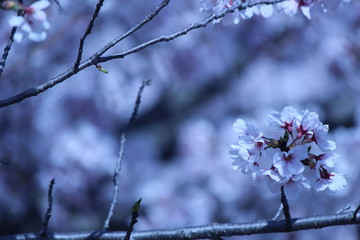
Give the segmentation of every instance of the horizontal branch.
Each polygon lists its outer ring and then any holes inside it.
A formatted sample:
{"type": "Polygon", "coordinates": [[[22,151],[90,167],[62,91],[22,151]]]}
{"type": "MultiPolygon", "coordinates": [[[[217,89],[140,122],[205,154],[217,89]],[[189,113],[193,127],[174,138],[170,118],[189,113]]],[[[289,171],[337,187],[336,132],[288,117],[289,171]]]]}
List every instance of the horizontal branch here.
{"type": "MultiPolygon", "coordinates": [[[[154,240],[177,239],[209,239],[217,237],[232,236],[237,236],[270,233],[288,232],[285,227],[286,225],[285,219],[280,221],[261,221],[250,223],[227,223],[221,224],[215,223],[207,225],[194,227],[189,227],[166,230],[154,230],[133,232],[131,238],[138,240],[154,240]]],[[[316,216],[301,218],[291,218],[292,228],[291,232],[303,230],[318,229],[332,226],[351,225],[360,224],[360,217],[357,211],[338,214],[322,216],[316,216]]],[[[93,239],[121,239],[125,237],[126,232],[116,232],[94,231],[93,232],[73,233],[48,233],[48,239],[61,240],[70,239],[74,240],[93,239]]],[[[25,234],[21,234],[5,236],[0,236],[0,240],[25,240],[39,239],[39,233],[29,233],[25,234]]]]}

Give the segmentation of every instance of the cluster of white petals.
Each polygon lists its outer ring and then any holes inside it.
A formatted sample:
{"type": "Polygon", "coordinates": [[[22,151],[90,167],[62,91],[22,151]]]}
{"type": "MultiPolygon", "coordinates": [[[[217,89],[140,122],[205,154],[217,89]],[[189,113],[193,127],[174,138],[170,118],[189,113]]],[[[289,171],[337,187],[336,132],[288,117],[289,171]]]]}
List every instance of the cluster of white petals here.
{"type": "Polygon", "coordinates": [[[15,41],[20,42],[26,35],[30,40],[38,42],[43,41],[47,38],[47,34],[46,30],[51,26],[47,20],[47,16],[44,10],[51,4],[48,0],[41,0],[35,2],[27,7],[20,7],[24,12],[23,16],[14,16],[9,19],[9,24],[14,27],[18,27],[18,31],[15,33],[14,38],[15,41]]]}
{"type": "Polygon", "coordinates": [[[246,8],[242,10],[236,10],[233,14],[234,18],[233,22],[236,24],[239,23],[240,19],[246,19],[250,18],[255,15],[259,15],[267,18],[273,15],[274,9],[275,7],[281,12],[289,16],[292,16],[300,12],[309,19],[311,19],[311,9],[318,5],[323,12],[327,12],[327,4],[335,4],[332,2],[336,1],[336,3],[346,2],[350,2],[352,0],[285,0],[280,2],[270,1],[264,1],[264,4],[259,4],[255,5],[251,4],[251,0],[200,0],[201,8],[199,8],[203,11],[212,11],[216,13],[220,12],[228,8],[241,4],[246,7],[246,8]],[[248,5],[253,7],[247,7],[248,5]]]}
{"type": "Polygon", "coordinates": [[[333,167],[338,155],[333,152],[336,147],[335,143],[328,139],[328,135],[329,126],[321,123],[316,113],[306,110],[299,114],[294,107],[289,106],[284,108],[281,112],[272,112],[268,117],[269,127],[283,131],[283,135],[278,139],[264,137],[262,132],[250,124],[241,119],[237,119],[233,127],[234,131],[238,134],[238,139],[236,143],[231,145],[230,156],[233,160],[233,167],[236,169],[241,169],[244,174],[251,173],[255,182],[262,181],[266,181],[270,190],[277,193],[282,185],[289,198],[296,198],[299,186],[318,191],[322,191],[326,189],[333,191],[342,189],[346,185],[346,181],[343,175],[327,170],[333,167]]]}

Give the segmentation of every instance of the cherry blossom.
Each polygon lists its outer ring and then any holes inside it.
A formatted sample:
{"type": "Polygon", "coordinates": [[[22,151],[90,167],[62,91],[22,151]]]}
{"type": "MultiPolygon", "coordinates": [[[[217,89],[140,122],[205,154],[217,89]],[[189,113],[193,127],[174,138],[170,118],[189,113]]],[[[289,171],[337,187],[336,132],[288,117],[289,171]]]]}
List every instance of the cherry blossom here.
{"type": "Polygon", "coordinates": [[[231,144],[230,157],[234,159],[233,166],[236,169],[241,169],[243,173],[247,173],[254,170],[254,169],[259,167],[260,162],[260,158],[263,157],[264,148],[265,142],[262,138],[262,133],[260,132],[253,126],[238,118],[234,125],[234,131],[239,134],[238,140],[235,144],[231,144]]]}
{"type": "Polygon", "coordinates": [[[332,172],[330,174],[325,168],[321,168],[319,172],[319,177],[315,183],[314,182],[313,186],[316,191],[322,191],[326,189],[327,188],[332,191],[340,190],[344,188],[347,184],[346,180],[343,175],[332,172]]]}
{"type": "Polygon", "coordinates": [[[267,126],[280,129],[284,129],[292,133],[294,125],[295,120],[298,115],[296,109],[290,106],[289,107],[285,107],[281,113],[277,112],[272,112],[268,117],[269,125],[267,126]]]}
{"type": "Polygon", "coordinates": [[[238,119],[234,124],[233,128],[235,132],[239,134],[238,142],[232,145],[231,146],[230,156],[234,159],[233,165],[235,169],[242,169],[243,172],[246,173],[255,168],[259,166],[259,161],[262,156],[264,149],[265,142],[262,137],[262,133],[252,125],[247,123],[243,119],[238,119]]]}
{"type": "Polygon", "coordinates": [[[286,177],[290,177],[293,175],[299,174],[303,172],[305,168],[301,161],[307,158],[307,149],[306,151],[307,146],[303,145],[298,145],[292,149],[288,152],[275,153],[273,159],[273,164],[278,170],[281,176],[286,177]]]}
{"type": "MultiPolygon", "coordinates": [[[[239,11],[235,11],[233,15],[235,24],[239,23],[240,18],[245,19],[251,18],[255,15],[259,15],[266,18],[273,15],[273,5],[281,12],[289,16],[293,16],[299,12],[301,12],[306,18],[310,20],[312,18],[311,11],[317,4],[323,12],[327,12],[327,6],[330,0],[287,0],[276,3],[270,4],[259,4],[254,6],[248,7],[244,9],[239,11]]],[[[200,0],[201,8],[202,11],[207,11],[211,10],[216,13],[220,12],[235,5],[242,3],[251,3],[251,1],[241,0],[200,0]]],[[[349,3],[352,0],[332,0],[332,2],[342,3],[341,2],[349,3]]],[[[215,21],[219,22],[220,20],[215,21]]]]}
{"type": "Polygon", "coordinates": [[[314,130],[313,139],[322,151],[332,151],[336,149],[336,143],[328,139],[327,135],[329,128],[329,126],[327,125],[323,125],[321,126],[320,126],[315,129],[314,130]]]}
{"type": "MultiPolygon", "coordinates": [[[[260,4],[255,6],[247,7],[242,10],[236,10],[233,14],[234,20],[232,21],[236,24],[239,23],[240,19],[248,19],[254,16],[255,15],[259,15],[264,17],[267,18],[273,15],[273,5],[260,4]]],[[[241,3],[245,4],[249,2],[248,1],[242,0],[217,0],[213,1],[209,0],[200,0],[201,10],[202,11],[209,11],[210,8],[214,13],[218,13],[224,10],[232,7],[236,5],[241,3]]],[[[220,20],[213,22],[216,23],[220,21],[220,20]]]]}
{"type": "Polygon", "coordinates": [[[296,129],[297,133],[297,137],[300,138],[304,135],[311,136],[313,135],[313,130],[317,128],[317,127],[321,125],[321,123],[318,118],[318,114],[314,112],[309,112],[307,109],[300,118],[296,122],[297,124],[296,129]]]}
{"type": "Polygon", "coordinates": [[[280,187],[284,187],[284,190],[290,199],[297,196],[300,188],[310,189],[311,187],[316,191],[323,191],[327,189],[331,191],[340,190],[346,185],[346,181],[343,175],[332,172],[330,173],[329,168],[333,168],[337,159],[339,159],[339,155],[333,152],[336,147],[335,143],[328,139],[328,135],[329,126],[324,124],[320,121],[317,113],[307,110],[299,112],[293,107],[289,106],[284,108],[281,112],[271,112],[268,116],[268,127],[283,131],[283,135],[280,138],[276,139],[263,136],[263,133],[254,126],[241,119],[237,119],[234,124],[233,129],[238,135],[238,141],[231,146],[230,157],[234,160],[233,165],[235,169],[241,169],[243,173],[251,173],[255,184],[265,180],[269,189],[273,192],[279,192],[280,187]]]}
{"type": "Polygon", "coordinates": [[[30,40],[39,42],[44,40],[47,38],[47,34],[46,30],[51,26],[47,20],[47,16],[44,10],[50,5],[50,2],[46,0],[41,0],[32,4],[28,7],[20,7],[24,12],[24,16],[14,16],[9,19],[9,23],[11,26],[18,27],[18,31],[15,33],[14,37],[15,41],[20,42],[26,34],[30,40]]]}

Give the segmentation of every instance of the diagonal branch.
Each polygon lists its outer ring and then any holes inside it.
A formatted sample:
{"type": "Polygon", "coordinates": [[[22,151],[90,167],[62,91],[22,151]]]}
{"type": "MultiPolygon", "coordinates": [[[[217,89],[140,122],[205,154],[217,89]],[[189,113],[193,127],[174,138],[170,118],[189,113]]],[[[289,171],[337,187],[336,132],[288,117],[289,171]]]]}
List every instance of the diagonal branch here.
{"type": "Polygon", "coordinates": [[[111,60],[123,58],[128,55],[138,52],[146,48],[159,43],[164,42],[168,42],[173,40],[181,36],[185,35],[191,31],[196,30],[194,29],[204,28],[214,21],[222,18],[226,15],[234,12],[238,10],[243,10],[255,6],[265,4],[269,5],[274,4],[285,1],[287,0],[261,0],[259,1],[254,1],[250,3],[244,3],[240,2],[231,7],[224,10],[218,13],[213,14],[206,19],[201,22],[195,23],[190,25],[183,29],[168,35],[163,35],[144,43],[137,46],[131,49],[125,51],[121,53],[110,55],[98,58],[98,62],[105,62],[111,60]]]}
{"type": "MultiPolygon", "coordinates": [[[[9,39],[4,49],[2,57],[0,61],[0,78],[2,74],[5,67],[6,61],[12,46],[14,40],[14,36],[17,30],[17,27],[13,27],[10,34],[9,39]]],[[[21,10],[19,10],[17,13],[18,17],[19,16],[24,12],[21,10]]],[[[17,1],[21,4],[23,4],[23,0],[21,0],[17,1]]]]}
{"type": "Polygon", "coordinates": [[[14,36],[17,30],[17,27],[13,27],[10,34],[9,39],[4,49],[2,57],[0,61],[0,76],[1,76],[5,67],[6,61],[12,46],[14,40],[14,36]]]}
{"type": "MultiPolygon", "coordinates": [[[[285,219],[280,221],[261,221],[250,223],[225,223],[221,224],[215,223],[203,226],[189,227],[165,230],[156,230],[133,232],[131,236],[133,239],[140,240],[156,240],[179,239],[209,239],[218,237],[250,235],[259,234],[272,233],[287,232],[285,229],[286,223],[285,219]]],[[[318,229],[333,226],[356,225],[360,225],[360,216],[358,213],[354,219],[354,211],[338,214],[322,216],[316,216],[301,218],[295,218],[291,219],[292,225],[292,232],[303,230],[318,229]]],[[[111,232],[95,231],[93,232],[71,233],[53,233],[50,239],[59,240],[71,239],[73,240],[96,239],[101,239],[105,240],[109,239],[123,239],[127,232],[111,232]]],[[[5,236],[0,236],[0,240],[33,240],[38,239],[39,235],[38,233],[27,233],[25,234],[21,234],[5,236]]]]}
{"type": "Polygon", "coordinates": [[[102,48],[102,49],[92,56],[92,58],[97,58],[102,55],[108,50],[115,46],[115,45],[134,33],[135,32],[141,28],[147,23],[151,21],[154,17],[158,15],[161,10],[169,4],[170,0],[163,0],[163,1],[155,10],[145,17],[142,21],[132,28],[129,31],[110,42],[102,48]]]}
{"type": "Polygon", "coordinates": [[[94,23],[100,11],[102,6],[103,6],[104,0],[99,0],[96,6],[90,21],[88,26],[85,32],[81,38],[80,41],[77,58],[75,62],[73,67],[75,72],[77,72],[79,69],[80,62],[82,57],[83,49],[83,47],[86,37],[91,34],[92,29],[94,25],[94,23]]]}
{"type": "Polygon", "coordinates": [[[116,54],[103,57],[98,57],[112,47],[117,43],[138,29],[146,23],[149,16],[155,17],[158,12],[166,6],[167,1],[165,0],[161,5],[143,20],[144,24],[139,23],[138,28],[135,27],[126,34],[111,42],[102,49],[80,64],[76,72],[72,67],[63,73],[45,83],[39,86],[31,88],[19,94],[0,101],[0,108],[18,103],[28,98],[36,96],[71,77],[78,72],[90,66],[95,65],[100,62],[104,62],[115,59],[123,58],[128,55],[132,54],[151,46],[161,42],[168,42],[186,34],[193,30],[205,27],[210,23],[225,16],[226,14],[231,13],[237,10],[243,10],[250,7],[262,4],[275,4],[287,0],[257,0],[247,4],[239,3],[230,8],[226,9],[219,13],[210,15],[208,18],[201,22],[192,24],[185,28],[172,34],[159,37],[137,46],[120,54],[116,54]]]}

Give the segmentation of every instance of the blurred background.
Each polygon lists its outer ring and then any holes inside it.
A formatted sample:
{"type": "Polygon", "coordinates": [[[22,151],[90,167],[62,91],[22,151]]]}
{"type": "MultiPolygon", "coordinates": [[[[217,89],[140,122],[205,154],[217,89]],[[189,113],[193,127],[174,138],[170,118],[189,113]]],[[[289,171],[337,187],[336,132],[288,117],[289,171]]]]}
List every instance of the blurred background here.
{"type": "MultiPolygon", "coordinates": [[[[360,203],[360,188],[356,186],[360,179],[360,2],[354,1],[348,4],[332,5],[326,14],[314,9],[312,21],[300,14],[290,17],[276,11],[272,17],[266,19],[258,16],[233,25],[231,14],[222,22],[190,33],[171,42],[161,43],[135,54],[102,64],[109,73],[104,74],[91,67],[38,96],[0,110],[0,159],[8,164],[0,164],[0,235],[39,231],[47,206],[47,193],[50,180],[55,178],[53,215],[50,222],[50,231],[87,231],[100,229],[107,214],[113,191],[112,176],[119,149],[121,131],[131,114],[138,89],[143,79],[152,79],[152,85],[145,89],[137,122],[126,134],[125,158],[121,172],[119,201],[110,226],[110,230],[125,230],[131,217],[131,207],[139,198],[143,198],[137,230],[162,229],[206,224],[214,222],[248,222],[272,218],[280,205],[280,196],[272,194],[265,185],[253,186],[251,176],[232,169],[228,151],[237,138],[231,127],[237,118],[242,118],[266,132],[267,116],[270,111],[281,111],[284,106],[292,105],[299,110],[306,109],[317,112],[322,122],[330,125],[330,136],[337,144],[337,153],[342,156],[335,166],[335,172],[344,173],[349,185],[337,193],[302,191],[298,199],[290,201],[292,217],[302,217],[317,214],[332,214],[347,206],[353,209],[360,203]]],[[[14,44],[0,80],[0,97],[4,99],[45,82],[71,67],[76,58],[78,44],[97,1],[76,1],[60,0],[63,11],[54,4],[46,10],[51,27],[47,41],[36,43],[27,40],[14,44]]],[[[83,55],[85,59],[142,20],[161,1],[106,1],[91,35],[86,40],[83,55]]],[[[190,24],[206,18],[211,13],[199,11],[199,1],[173,1],[151,22],[107,53],[117,53],[164,34],[169,34],[190,24]]],[[[266,239],[340,239],[360,239],[359,226],[340,226],[285,234],[268,234],[266,239]]],[[[7,21],[13,13],[0,11],[1,49],[5,47],[10,31],[7,21]]],[[[257,235],[245,239],[262,239],[265,235],[257,235]]]]}

